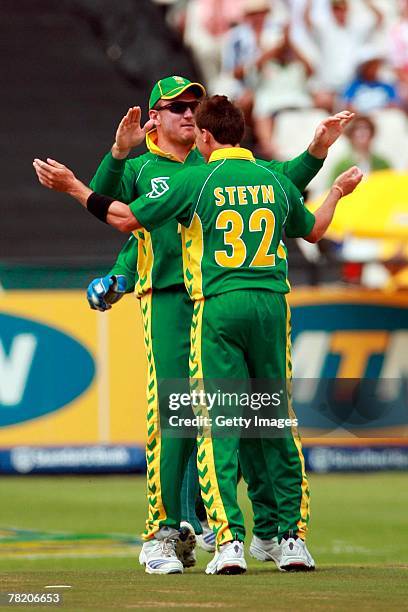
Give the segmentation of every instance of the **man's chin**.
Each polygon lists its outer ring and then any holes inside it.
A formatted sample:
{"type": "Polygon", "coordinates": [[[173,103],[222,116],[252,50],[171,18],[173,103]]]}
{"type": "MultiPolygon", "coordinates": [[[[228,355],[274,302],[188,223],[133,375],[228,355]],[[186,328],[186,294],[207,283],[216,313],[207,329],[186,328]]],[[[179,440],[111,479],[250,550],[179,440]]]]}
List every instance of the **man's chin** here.
{"type": "Polygon", "coordinates": [[[182,128],[180,135],[181,139],[187,144],[193,144],[195,141],[195,132],[194,128],[182,128]]]}

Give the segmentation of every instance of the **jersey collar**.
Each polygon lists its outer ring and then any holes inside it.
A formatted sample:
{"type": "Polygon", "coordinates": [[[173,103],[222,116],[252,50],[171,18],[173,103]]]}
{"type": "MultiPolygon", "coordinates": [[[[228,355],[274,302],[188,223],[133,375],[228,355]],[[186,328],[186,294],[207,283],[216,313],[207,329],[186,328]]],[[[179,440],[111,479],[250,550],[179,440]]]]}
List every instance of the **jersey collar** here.
{"type": "MultiPolygon", "coordinates": [[[[171,153],[168,153],[162,150],[157,144],[157,132],[155,128],[146,134],[146,145],[150,152],[155,155],[166,158],[172,161],[175,161],[181,163],[185,161],[177,157],[171,153]]],[[[194,144],[191,150],[196,149],[194,144]]]]}
{"type": "Polygon", "coordinates": [[[215,150],[211,155],[208,161],[208,163],[225,159],[240,159],[250,161],[256,161],[251,151],[247,149],[239,147],[228,147],[215,150]]]}

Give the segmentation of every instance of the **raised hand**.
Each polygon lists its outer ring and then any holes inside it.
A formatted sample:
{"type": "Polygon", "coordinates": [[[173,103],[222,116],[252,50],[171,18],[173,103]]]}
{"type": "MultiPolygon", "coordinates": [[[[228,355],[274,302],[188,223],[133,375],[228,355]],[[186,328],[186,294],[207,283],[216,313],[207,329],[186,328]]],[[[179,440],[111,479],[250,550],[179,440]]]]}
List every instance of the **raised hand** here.
{"type": "Polygon", "coordinates": [[[355,113],[345,110],[331,116],[327,117],[318,125],[312,142],[308,149],[310,153],[316,157],[321,158],[326,157],[329,149],[344,131],[345,127],[350,123],[355,116],[355,113]]]}
{"type": "Polygon", "coordinates": [[[142,143],[148,131],[152,129],[154,125],[153,121],[149,119],[142,128],[140,123],[141,115],[141,109],[138,105],[130,108],[120,122],[116,132],[115,142],[112,148],[112,152],[113,156],[119,159],[123,159],[128,155],[132,148],[142,143]]]}

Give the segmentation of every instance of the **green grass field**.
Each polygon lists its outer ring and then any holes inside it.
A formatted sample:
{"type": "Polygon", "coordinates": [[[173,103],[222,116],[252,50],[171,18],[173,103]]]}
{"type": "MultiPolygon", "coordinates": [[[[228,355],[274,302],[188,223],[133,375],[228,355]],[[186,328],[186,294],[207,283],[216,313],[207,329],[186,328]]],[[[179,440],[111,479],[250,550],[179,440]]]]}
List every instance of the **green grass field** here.
{"type": "MultiPolygon", "coordinates": [[[[282,574],[269,564],[257,563],[247,555],[248,573],[241,576],[205,576],[203,570],[211,556],[199,551],[197,567],[182,575],[164,576],[146,575],[137,560],[139,545],[134,541],[143,527],[145,503],[143,478],[130,476],[108,477],[13,477],[1,479],[0,536],[0,592],[44,592],[44,586],[67,585],[72,588],[54,589],[64,595],[63,610],[77,611],[86,609],[111,610],[170,608],[176,610],[218,609],[253,610],[408,610],[408,473],[362,475],[312,475],[312,522],[308,544],[317,564],[317,571],[310,574],[282,574]]],[[[241,485],[240,494],[247,521],[249,544],[251,526],[250,509],[241,485]]],[[[17,606],[22,609],[52,609],[39,606],[17,606]]]]}

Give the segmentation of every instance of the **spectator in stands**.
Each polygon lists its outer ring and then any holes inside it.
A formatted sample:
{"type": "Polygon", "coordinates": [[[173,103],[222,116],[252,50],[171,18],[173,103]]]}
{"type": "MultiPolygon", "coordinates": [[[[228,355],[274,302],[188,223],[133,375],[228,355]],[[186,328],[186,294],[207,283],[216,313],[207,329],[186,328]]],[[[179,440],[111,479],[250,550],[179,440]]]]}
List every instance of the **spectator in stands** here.
{"type": "Polygon", "coordinates": [[[380,51],[370,47],[366,47],[360,51],[357,70],[357,75],[349,84],[346,88],[342,97],[341,106],[344,106],[358,113],[369,113],[376,110],[399,106],[399,98],[396,89],[394,85],[382,79],[380,72],[384,60],[380,51]]]}
{"type": "MultiPolygon", "coordinates": [[[[346,237],[341,246],[341,251],[344,262],[342,276],[344,281],[353,284],[362,284],[377,287],[381,287],[388,275],[382,263],[371,263],[377,257],[378,249],[378,242],[374,240],[346,237]]],[[[376,126],[369,116],[361,115],[356,117],[345,132],[350,144],[350,150],[348,155],[338,161],[332,171],[332,176],[336,177],[338,173],[355,164],[360,167],[365,177],[374,171],[383,170],[391,168],[391,163],[386,159],[373,152],[373,143],[376,133],[376,126]]]]}
{"type": "Polygon", "coordinates": [[[274,118],[279,111],[285,110],[306,108],[312,106],[312,100],[307,91],[307,79],[313,73],[313,69],[309,61],[292,42],[289,35],[289,23],[284,29],[282,42],[260,56],[257,62],[257,68],[260,72],[260,78],[259,85],[254,94],[253,123],[260,157],[273,158],[280,158],[279,153],[273,143],[273,136],[274,118]]]}
{"type": "MultiPolygon", "coordinates": [[[[353,165],[358,165],[366,176],[374,171],[391,168],[391,163],[386,159],[380,156],[373,151],[373,143],[376,133],[376,127],[374,122],[369,116],[363,115],[359,115],[354,119],[345,133],[348,139],[350,147],[349,153],[334,166],[331,176],[335,178],[346,169],[353,165]]],[[[331,185],[332,181],[330,178],[329,182],[331,185]]]]}
{"type": "Polygon", "coordinates": [[[271,7],[268,0],[245,0],[243,9],[244,15],[241,23],[230,30],[226,36],[223,50],[222,65],[222,72],[215,86],[218,93],[227,95],[239,105],[245,113],[247,122],[251,125],[251,116],[254,99],[254,94],[260,83],[260,76],[257,63],[265,52],[282,42],[284,24],[274,19],[270,12],[271,7]]]}
{"type": "Polygon", "coordinates": [[[231,27],[241,22],[243,14],[243,0],[189,0],[185,7],[185,18],[184,41],[186,45],[190,47],[201,72],[208,92],[215,93],[214,82],[221,70],[221,57],[223,38],[231,27]]]}
{"type": "Polygon", "coordinates": [[[393,26],[390,31],[389,40],[389,57],[391,65],[398,79],[398,92],[402,106],[407,113],[408,111],[408,0],[399,0],[400,18],[393,26]]]}
{"type": "Polygon", "coordinates": [[[372,0],[364,0],[365,5],[370,11],[372,18],[368,20],[351,12],[349,0],[328,0],[328,4],[326,14],[320,14],[320,18],[312,17],[312,0],[307,0],[304,15],[306,25],[312,34],[319,51],[319,58],[314,86],[315,105],[333,113],[337,97],[354,75],[358,58],[358,51],[374,32],[383,22],[383,15],[374,4],[372,0]]]}

